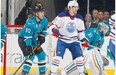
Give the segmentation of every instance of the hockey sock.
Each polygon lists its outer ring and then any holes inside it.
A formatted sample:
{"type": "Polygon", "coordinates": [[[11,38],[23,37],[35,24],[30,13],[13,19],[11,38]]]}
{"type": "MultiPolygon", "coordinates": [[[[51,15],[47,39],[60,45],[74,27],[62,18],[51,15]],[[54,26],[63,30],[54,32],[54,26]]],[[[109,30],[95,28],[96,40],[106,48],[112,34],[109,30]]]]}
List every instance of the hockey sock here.
{"type": "Polygon", "coordinates": [[[56,57],[53,57],[51,68],[51,72],[52,72],[56,73],[59,66],[60,62],[62,58],[58,56],[54,56],[56,57]]]}
{"type": "Polygon", "coordinates": [[[23,66],[23,72],[28,73],[29,73],[30,69],[31,69],[32,63],[30,60],[26,60],[26,61],[23,66]]]}
{"type": "Polygon", "coordinates": [[[38,63],[40,74],[45,74],[46,70],[46,61],[43,61],[38,63]]]}
{"type": "Polygon", "coordinates": [[[77,58],[64,68],[65,72],[66,70],[67,75],[76,75],[82,73],[83,73],[84,69],[83,57],[79,57],[77,58]]]}

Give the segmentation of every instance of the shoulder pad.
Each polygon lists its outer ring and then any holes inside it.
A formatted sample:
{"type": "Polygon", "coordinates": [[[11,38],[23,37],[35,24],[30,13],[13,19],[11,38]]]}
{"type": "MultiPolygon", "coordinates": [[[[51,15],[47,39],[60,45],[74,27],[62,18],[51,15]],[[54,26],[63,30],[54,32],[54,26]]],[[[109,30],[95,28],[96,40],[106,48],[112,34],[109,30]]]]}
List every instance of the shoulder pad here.
{"type": "Polygon", "coordinates": [[[27,24],[30,25],[36,24],[34,23],[36,22],[35,19],[31,18],[30,18],[27,20],[27,24]]]}
{"type": "Polygon", "coordinates": [[[60,17],[70,16],[69,15],[69,13],[67,12],[61,12],[61,13],[57,15],[60,17]]]}
{"type": "Polygon", "coordinates": [[[48,22],[48,20],[45,16],[41,21],[42,22],[48,22]]]}
{"type": "Polygon", "coordinates": [[[79,14],[78,15],[77,13],[76,18],[80,18],[78,19],[84,20],[82,16],[79,14]]]}
{"type": "Polygon", "coordinates": [[[98,34],[99,32],[98,33],[98,28],[94,28],[94,32],[98,34]]]}

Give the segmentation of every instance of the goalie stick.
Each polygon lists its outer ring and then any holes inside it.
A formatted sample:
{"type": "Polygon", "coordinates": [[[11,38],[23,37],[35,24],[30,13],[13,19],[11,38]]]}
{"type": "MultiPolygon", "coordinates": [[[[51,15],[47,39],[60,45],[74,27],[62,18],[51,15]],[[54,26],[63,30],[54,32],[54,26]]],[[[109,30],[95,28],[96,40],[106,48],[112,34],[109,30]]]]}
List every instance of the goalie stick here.
{"type": "MultiPolygon", "coordinates": [[[[29,59],[27,57],[23,62],[14,73],[13,75],[17,75],[16,74],[22,66],[26,61],[27,60],[29,59]]],[[[40,49],[41,47],[41,45],[38,46],[40,47],[36,46],[32,51],[33,53],[37,48],[40,49]]],[[[28,55],[29,58],[31,55],[28,55]]]]}

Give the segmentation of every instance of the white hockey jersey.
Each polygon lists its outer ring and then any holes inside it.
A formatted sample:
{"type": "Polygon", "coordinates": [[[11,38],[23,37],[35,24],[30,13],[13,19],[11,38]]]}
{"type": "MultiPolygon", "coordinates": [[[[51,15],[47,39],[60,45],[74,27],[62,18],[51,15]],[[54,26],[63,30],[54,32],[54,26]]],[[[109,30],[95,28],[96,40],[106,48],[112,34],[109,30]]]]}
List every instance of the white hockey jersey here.
{"type": "Polygon", "coordinates": [[[112,18],[109,18],[109,22],[111,29],[110,34],[109,35],[112,40],[112,43],[116,45],[115,40],[116,42],[116,28],[115,30],[116,26],[116,21],[115,20],[116,14],[115,14],[110,17],[112,18]]]}
{"type": "Polygon", "coordinates": [[[59,14],[52,22],[53,23],[52,27],[56,27],[59,28],[59,34],[60,32],[59,39],[60,39],[65,42],[67,43],[71,43],[78,39],[78,36],[80,40],[84,38],[85,38],[84,31],[85,30],[83,18],[82,16],[78,14],[74,16],[74,19],[71,19],[71,17],[68,12],[63,12],[59,14]]]}

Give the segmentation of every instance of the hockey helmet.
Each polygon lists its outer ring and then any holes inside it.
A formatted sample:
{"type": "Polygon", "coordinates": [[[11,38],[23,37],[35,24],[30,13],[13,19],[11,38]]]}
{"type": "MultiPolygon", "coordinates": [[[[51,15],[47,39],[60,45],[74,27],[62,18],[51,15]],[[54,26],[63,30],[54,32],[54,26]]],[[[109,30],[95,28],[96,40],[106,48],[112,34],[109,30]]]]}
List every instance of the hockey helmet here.
{"type": "Polygon", "coordinates": [[[77,1],[75,0],[71,1],[69,1],[67,7],[69,8],[75,6],[77,6],[78,8],[79,5],[77,1]]]}
{"type": "Polygon", "coordinates": [[[109,26],[105,23],[104,22],[100,22],[99,24],[98,22],[98,29],[100,30],[101,34],[107,35],[105,34],[107,34],[109,30],[109,26]]]}
{"type": "Polygon", "coordinates": [[[33,10],[35,13],[38,12],[44,11],[44,8],[40,6],[35,6],[33,10]]]}

